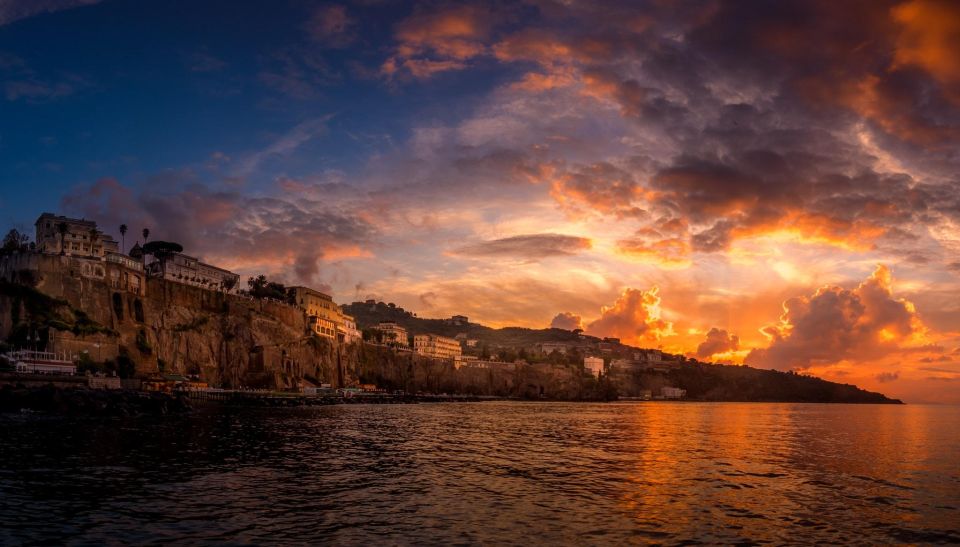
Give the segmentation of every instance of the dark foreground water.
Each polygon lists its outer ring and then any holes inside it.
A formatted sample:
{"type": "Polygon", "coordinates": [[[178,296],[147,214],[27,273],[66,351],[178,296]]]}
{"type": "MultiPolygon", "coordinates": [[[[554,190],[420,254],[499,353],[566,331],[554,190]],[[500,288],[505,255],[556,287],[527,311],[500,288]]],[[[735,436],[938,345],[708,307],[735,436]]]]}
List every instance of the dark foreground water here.
{"type": "Polygon", "coordinates": [[[205,409],[190,417],[101,420],[30,415],[0,416],[0,544],[228,543],[233,544],[438,544],[811,543],[960,543],[960,411],[959,407],[663,403],[605,404],[476,403],[396,406],[346,406],[294,409],[205,409]]]}

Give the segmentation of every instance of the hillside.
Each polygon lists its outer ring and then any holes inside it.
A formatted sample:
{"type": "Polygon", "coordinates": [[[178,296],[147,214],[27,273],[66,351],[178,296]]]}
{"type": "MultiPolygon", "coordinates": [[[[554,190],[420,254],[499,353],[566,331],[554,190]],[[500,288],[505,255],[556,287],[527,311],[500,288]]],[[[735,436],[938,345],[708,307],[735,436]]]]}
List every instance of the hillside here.
{"type": "Polygon", "coordinates": [[[355,302],[342,306],[346,314],[352,315],[356,320],[360,329],[372,327],[383,321],[392,321],[404,327],[411,334],[436,334],[452,338],[461,333],[472,339],[478,340],[480,344],[486,344],[492,347],[518,347],[553,341],[573,341],[581,339],[576,333],[561,329],[533,329],[518,327],[509,327],[495,329],[476,323],[454,324],[448,319],[433,319],[417,317],[412,312],[380,302],[355,302]]]}
{"type": "MultiPolygon", "coordinates": [[[[740,366],[719,365],[688,360],[682,356],[663,354],[668,368],[609,372],[604,380],[585,389],[594,399],[615,396],[638,397],[668,386],[687,390],[687,399],[707,401],[808,402],[841,403],[901,403],[879,393],[869,392],[852,385],[835,383],[811,376],[740,366]]],[[[546,397],[565,398],[573,394],[570,387],[558,391],[544,371],[552,365],[553,381],[566,370],[582,374],[582,359],[585,354],[595,354],[601,339],[561,329],[534,329],[514,327],[495,329],[474,323],[456,325],[449,320],[420,318],[408,311],[380,302],[356,302],[344,306],[344,310],[355,317],[360,328],[369,328],[383,321],[394,321],[407,329],[410,334],[432,333],[450,337],[462,334],[469,338],[478,340],[477,349],[467,349],[467,353],[476,354],[483,350],[508,362],[520,357],[529,364],[518,366],[515,376],[525,374],[533,376],[518,379],[510,391],[519,396],[539,393],[546,397]],[[575,347],[563,354],[537,352],[537,346],[546,342],[567,342],[575,347]]],[[[643,349],[622,344],[608,343],[602,354],[607,364],[613,359],[628,356],[643,349]]]]}

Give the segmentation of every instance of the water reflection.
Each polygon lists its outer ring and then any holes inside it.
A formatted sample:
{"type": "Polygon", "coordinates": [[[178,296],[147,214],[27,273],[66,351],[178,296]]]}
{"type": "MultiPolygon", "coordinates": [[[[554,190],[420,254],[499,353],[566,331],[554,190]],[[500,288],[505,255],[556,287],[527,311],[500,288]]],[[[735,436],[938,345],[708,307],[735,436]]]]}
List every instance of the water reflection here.
{"type": "Polygon", "coordinates": [[[960,542],[959,412],[956,407],[665,403],[593,405],[516,403],[458,405],[353,406],[294,409],[207,410],[191,417],[129,420],[56,419],[33,415],[0,417],[0,543],[86,543],[159,541],[255,543],[380,543],[423,544],[472,543],[545,544],[793,542],[960,542]]]}

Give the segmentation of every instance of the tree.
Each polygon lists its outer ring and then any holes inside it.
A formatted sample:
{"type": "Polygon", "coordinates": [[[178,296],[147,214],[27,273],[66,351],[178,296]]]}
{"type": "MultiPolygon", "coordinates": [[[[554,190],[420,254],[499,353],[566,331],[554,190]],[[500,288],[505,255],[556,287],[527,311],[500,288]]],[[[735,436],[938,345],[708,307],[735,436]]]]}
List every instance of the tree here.
{"type": "Polygon", "coordinates": [[[249,288],[247,293],[252,297],[260,299],[268,298],[281,301],[288,301],[288,295],[286,287],[280,283],[269,281],[266,276],[261,274],[256,277],[249,278],[247,283],[249,288]]]}
{"type": "Polygon", "coordinates": [[[181,253],[183,249],[182,245],[174,242],[169,242],[158,240],[143,244],[143,254],[149,254],[155,257],[161,263],[162,276],[165,278],[167,260],[176,253],[181,253]]]}
{"type": "Polygon", "coordinates": [[[126,254],[125,245],[125,235],[128,230],[127,224],[121,224],[119,227],[119,232],[121,235],[121,254],[126,254]]]}
{"type": "Polygon", "coordinates": [[[231,277],[223,280],[221,284],[224,291],[229,292],[235,287],[237,279],[231,277]]]}
{"type": "Polygon", "coordinates": [[[28,236],[25,234],[21,234],[17,229],[11,229],[3,239],[2,248],[0,248],[0,254],[5,255],[11,254],[15,252],[20,252],[28,250],[28,236]]]}
{"type": "Polygon", "coordinates": [[[66,222],[61,222],[57,224],[57,229],[60,235],[61,239],[61,255],[65,255],[65,239],[66,235],[69,231],[69,227],[66,222]]]}
{"type": "Polygon", "coordinates": [[[150,232],[149,228],[145,228],[142,230],[142,234],[144,239],[144,243],[145,245],[147,241],[150,234],[150,232]]]}

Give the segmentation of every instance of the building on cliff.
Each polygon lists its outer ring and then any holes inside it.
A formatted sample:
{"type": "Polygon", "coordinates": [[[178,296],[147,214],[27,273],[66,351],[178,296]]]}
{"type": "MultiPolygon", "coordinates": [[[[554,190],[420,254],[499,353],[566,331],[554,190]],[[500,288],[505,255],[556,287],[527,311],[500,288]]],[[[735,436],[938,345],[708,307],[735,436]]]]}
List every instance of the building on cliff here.
{"type": "Polygon", "coordinates": [[[432,334],[414,335],[414,351],[418,354],[428,357],[447,360],[452,360],[457,368],[459,368],[462,352],[460,343],[454,339],[432,334]]]}
{"type": "Polygon", "coordinates": [[[661,396],[665,399],[678,399],[682,398],[686,396],[686,390],[679,388],[667,386],[661,388],[661,396]]]}
{"type": "Polygon", "coordinates": [[[155,260],[146,265],[146,272],[153,277],[159,277],[169,281],[200,287],[212,290],[222,290],[229,293],[233,293],[239,285],[239,275],[224,269],[204,263],[198,259],[181,253],[172,253],[170,256],[155,260]]]}
{"type": "Polygon", "coordinates": [[[109,253],[103,258],[87,256],[74,256],[54,254],[46,254],[39,252],[25,252],[6,256],[0,259],[0,279],[14,282],[25,272],[29,272],[33,282],[38,283],[48,279],[87,279],[106,282],[111,288],[143,297],[146,293],[146,278],[141,264],[123,255],[116,253],[109,253]]]}
{"type": "MultiPolygon", "coordinates": [[[[321,336],[346,342],[346,332],[345,319],[341,309],[333,300],[331,296],[311,288],[302,286],[296,286],[289,289],[293,295],[295,305],[302,309],[308,316],[312,330],[321,336]],[[343,332],[343,338],[339,335],[343,332]]],[[[355,330],[355,321],[353,325],[355,330]]]]}
{"type": "Polygon", "coordinates": [[[341,313],[342,323],[338,324],[337,327],[338,341],[347,344],[362,340],[362,334],[357,327],[355,318],[347,314],[341,313]]]}
{"type": "Polygon", "coordinates": [[[645,350],[634,352],[634,360],[649,363],[660,363],[664,362],[663,355],[661,350],[645,350]]]}
{"type": "Polygon", "coordinates": [[[42,253],[60,254],[81,257],[102,258],[108,253],[119,253],[119,245],[112,237],[98,230],[96,222],[83,219],[75,219],[50,213],[42,213],[35,223],[36,231],[35,238],[36,249],[42,253]]]}
{"type": "Polygon", "coordinates": [[[585,357],[583,363],[585,369],[591,373],[595,377],[599,377],[600,373],[602,373],[604,368],[604,359],[597,357],[585,357]]]}
{"type": "Polygon", "coordinates": [[[404,348],[409,348],[408,334],[406,329],[394,322],[390,321],[380,323],[374,328],[382,333],[384,344],[404,348]]]}

